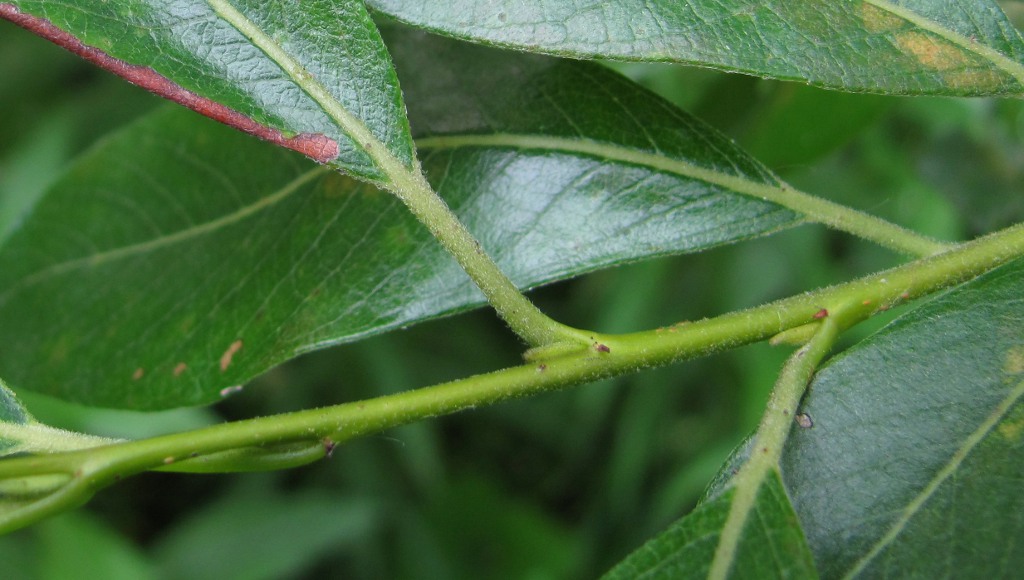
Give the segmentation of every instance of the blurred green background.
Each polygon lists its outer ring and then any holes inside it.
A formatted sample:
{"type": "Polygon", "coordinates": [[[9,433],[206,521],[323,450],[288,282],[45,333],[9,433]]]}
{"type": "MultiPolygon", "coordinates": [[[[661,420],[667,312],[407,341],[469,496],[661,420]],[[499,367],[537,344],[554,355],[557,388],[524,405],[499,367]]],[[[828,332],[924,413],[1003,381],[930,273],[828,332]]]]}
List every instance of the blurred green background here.
{"type": "MultiPolygon", "coordinates": [[[[340,447],[329,460],[287,472],[236,476],[140,475],[102,492],[85,508],[0,538],[0,569],[4,578],[217,578],[587,578],[602,572],[695,505],[705,485],[734,446],[754,428],[786,350],[759,344],[715,357],[410,426],[340,447]]],[[[728,134],[799,188],[876,214],[945,240],[966,239],[1024,219],[1024,105],[1019,101],[896,98],[832,93],[797,85],[694,69],[655,65],[612,65],[728,134]]],[[[516,364],[521,346],[486,309],[306,356],[273,371],[218,407],[145,414],[81,408],[23,391],[23,400],[40,421],[104,436],[141,437],[238,419],[367,398],[516,364]]],[[[637,330],[724,313],[894,265],[900,260],[889,252],[813,225],[710,252],[625,266],[533,292],[542,309],[564,322],[606,332],[637,330]]],[[[0,240],[68,162],[108,132],[155,107],[159,100],[6,23],[0,23],[0,240]]],[[[886,322],[880,318],[850,332],[847,345],[886,322]]],[[[1012,17],[1024,17],[1019,2],[1005,3],[1012,17]]]]}

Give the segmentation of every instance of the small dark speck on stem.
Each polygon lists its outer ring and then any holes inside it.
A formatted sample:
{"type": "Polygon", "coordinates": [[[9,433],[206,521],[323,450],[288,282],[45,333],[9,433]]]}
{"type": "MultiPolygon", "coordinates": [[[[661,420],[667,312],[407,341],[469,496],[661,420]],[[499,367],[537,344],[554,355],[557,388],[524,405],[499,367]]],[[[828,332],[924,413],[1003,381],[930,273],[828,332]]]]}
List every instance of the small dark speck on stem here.
{"type": "Polygon", "coordinates": [[[325,438],[322,440],[322,444],[325,450],[326,456],[327,458],[331,458],[336,447],[336,443],[329,438],[325,438]]]}

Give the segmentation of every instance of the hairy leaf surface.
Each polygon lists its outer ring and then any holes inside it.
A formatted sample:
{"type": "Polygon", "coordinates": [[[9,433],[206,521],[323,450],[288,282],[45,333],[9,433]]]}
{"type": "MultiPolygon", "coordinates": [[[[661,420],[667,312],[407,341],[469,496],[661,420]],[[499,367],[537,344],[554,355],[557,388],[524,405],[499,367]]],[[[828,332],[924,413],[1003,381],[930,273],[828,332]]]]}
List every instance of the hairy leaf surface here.
{"type": "Polygon", "coordinates": [[[382,179],[381,172],[367,151],[367,137],[383,144],[392,155],[409,167],[413,162],[413,148],[395,73],[376,29],[361,0],[305,0],[300,7],[287,1],[223,0],[128,1],[72,3],[43,0],[16,0],[0,4],[0,15],[145,88],[223,122],[362,177],[382,179]]]}
{"type": "Polygon", "coordinates": [[[1024,566],[1024,545],[1020,541],[1024,520],[1024,390],[1024,261],[1017,260],[939,297],[904,316],[873,337],[859,344],[822,370],[813,383],[803,409],[813,423],[812,429],[794,429],[782,462],[783,473],[823,577],[902,577],[906,576],[991,578],[1013,576],[1024,566]]]}
{"type": "MultiPolygon", "coordinates": [[[[21,403],[15,393],[0,379],[0,457],[24,453],[43,452],[51,452],[89,447],[111,442],[113,440],[79,434],[50,427],[38,422],[21,403]]],[[[0,511],[4,506],[0,505],[0,511]]]]}
{"type": "Polygon", "coordinates": [[[897,94],[945,94],[950,95],[1021,94],[1024,87],[1024,41],[993,0],[541,0],[455,0],[444,2],[424,2],[420,0],[370,0],[369,5],[405,22],[459,38],[537,52],[577,57],[674,62],[700,65],[780,79],[805,81],[815,85],[849,91],[897,94]]]}
{"type": "MultiPolygon", "coordinates": [[[[16,385],[95,405],[149,409],[211,402],[271,367],[299,353],[479,305],[483,296],[443,250],[391,195],[305,162],[284,149],[271,147],[178,110],[164,110],[131,127],[88,154],[48,193],[0,252],[0,335],[11,346],[0,351],[0,370],[16,385]]],[[[738,177],[753,183],[773,183],[771,174],[717,133],[614,74],[595,65],[509,54],[437,40],[422,44],[411,41],[395,52],[416,103],[411,112],[428,154],[423,164],[434,185],[518,285],[525,287],[648,256],[695,250],[766,233],[798,222],[795,213],[690,176],[679,168],[700,167],[707,175],[738,177]],[[468,66],[458,72],[422,57],[435,49],[468,66]],[[621,158],[622,152],[666,160],[670,170],[660,170],[621,158]],[[480,137],[499,137],[490,145],[471,142],[480,137]],[[601,87],[600,98],[588,98],[591,87],[601,87]],[[538,139],[524,147],[522,136],[538,139]]]]}

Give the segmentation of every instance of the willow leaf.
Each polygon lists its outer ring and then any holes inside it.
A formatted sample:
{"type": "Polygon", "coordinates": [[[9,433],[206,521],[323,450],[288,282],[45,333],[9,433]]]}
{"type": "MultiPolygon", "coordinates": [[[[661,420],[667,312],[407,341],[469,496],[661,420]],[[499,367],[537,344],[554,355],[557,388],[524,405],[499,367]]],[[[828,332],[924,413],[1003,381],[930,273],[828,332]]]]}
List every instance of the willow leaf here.
{"type": "Polygon", "coordinates": [[[412,168],[414,155],[401,95],[388,54],[361,0],[310,0],[297,7],[292,2],[243,0],[177,0],[170,2],[131,0],[112,2],[58,2],[50,0],[14,0],[0,4],[0,15],[118,75],[153,92],[241,130],[362,177],[385,181],[382,157],[412,168]]]}
{"type": "MultiPolygon", "coordinates": [[[[10,347],[0,350],[0,368],[14,384],[77,401],[104,406],[150,409],[212,402],[270,368],[303,352],[480,305],[483,297],[456,264],[392,196],[182,111],[164,110],[113,137],[87,155],[47,193],[0,251],[0,336],[10,347]]],[[[591,64],[506,53],[414,35],[404,38],[389,34],[404,81],[416,99],[410,111],[427,154],[423,164],[435,187],[520,287],[529,287],[630,260],[699,249],[767,233],[800,222],[797,213],[679,171],[669,171],[577,148],[588,143],[609,151],[639,152],[686,167],[699,166],[708,174],[773,188],[771,174],[714,131],[610,71],[591,64]],[[436,141],[498,134],[541,138],[541,145],[442,143],[436,141]],[[466,68],[457,71],[423,56],[437,50],[466,68]],[[520,90],[501,90],[502,79],[523,79],[520,90]],[[461,117],[440,106],[447,101],[461,108],[461,117]],[[590,97],[593,85],[614,99],[590,97]]]]}
{"type": "Polygon", "coordinates": [[[803,410],[813,427],[794,430],[782,462],[783,474],[822,574],[827,577],[935,577],[986,578],[1014,576],[1024,563],[1024,545],[1019,541],[1024,524],[1024,498],[1020,493],[1024,472],[1024,307],[1019,295],[1024,283],[1024,261],[1017,260],[930,301],[833,361],[817,375],[803,410]]]}
{"type": "MultiPolygon", "coordinates": [[[[740,539],[734,552],[729,554],[731,563],[728,569],[728,577],[759,579],[790,578],[813,578],[817,576],[812,557],[777,471],[773,469],[757,489],[750,515],[739,532],[740,539]]],[[[681,519],[621,562],[605,576],[605,580],[647,579],[707,578],[734,499],[736,489],[729,489],[697,507],[694,512],[681,519]]]]}
{"type": "Polygon", "coordinates": [[[370,0],[370,5],[406,23],[462,39],[563,56],[685,63],[787,80],[797,80],[824,87],[850,91],[894,94],[993,95],[1020,95],[1024,90],[1024,41],[993,0],[497,0],[455,0],[444,2],[423,2],[419,0],[370,0]]]}
{"type": "Polygon", "coordinates": [[[20,402],[15,393],[0,379],[0,457],[26,453],[65,451],[100,445],[114,441],[109,439],[84,435],[50,427],[39,423],[20,402]]]}

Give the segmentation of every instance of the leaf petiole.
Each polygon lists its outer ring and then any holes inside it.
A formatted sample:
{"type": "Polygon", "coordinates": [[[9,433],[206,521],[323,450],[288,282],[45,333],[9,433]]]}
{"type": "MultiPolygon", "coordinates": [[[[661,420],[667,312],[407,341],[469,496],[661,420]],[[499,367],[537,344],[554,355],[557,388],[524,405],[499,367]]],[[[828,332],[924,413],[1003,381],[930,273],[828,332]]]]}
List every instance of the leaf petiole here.
{"type": "Polygon", "coordinates": [[[217,14],[232,25],[265,53],[305,92],[314,100],[339,128],[363,148],[386,179],[375,184],[395,194],[430,231],[457,261],[484,294],[488,301],[510,328],[531,346],[536,347],[562,342],[586,345],[588,333],[560,324],[542,313],[533,303],[528,300],[500,269],[429,184],[415,159],[407,165],[397,157],[318,80],[269,35],[226,0],[206,0],[217,14]]]}

